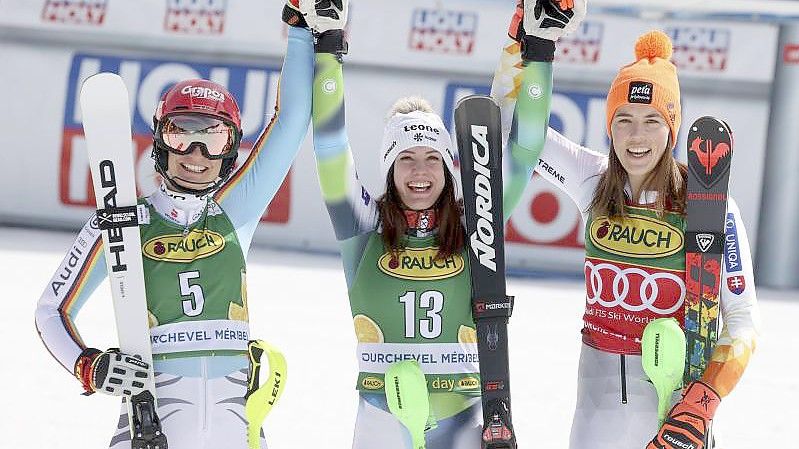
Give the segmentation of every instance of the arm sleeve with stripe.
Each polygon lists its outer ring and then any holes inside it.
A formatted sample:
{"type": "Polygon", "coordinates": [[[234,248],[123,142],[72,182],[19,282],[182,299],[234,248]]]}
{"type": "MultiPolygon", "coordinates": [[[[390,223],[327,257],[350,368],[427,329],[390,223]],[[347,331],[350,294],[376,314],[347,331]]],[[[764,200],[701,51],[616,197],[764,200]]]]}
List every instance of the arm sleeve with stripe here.
{"type": "Polygon", "coordinates": [[[75,320],[81,308],[92,293],[107,275],[102,239],[97,224],[96,218],[92,217],[82,229],[39,299],[35,313],[35,325],[43,343],[56,360],[73,375],[74,364],[81,353],[86,347],[75,324],[75,320]]]}
{"type": "Polygon", "coordinates": [[[584,218],[600,174],[607,168],[607,157],[574,143],[547,126],[549,117],[552,92],[552,63],[522,61],[520,45],[515,41],[511,40],[503,49],[499,65],[495,73],[492,88],[492,95],[501,107],[503,135],[508,135],[507,147],[510,153],[505,174],[504,207],[506,220],[517,206],[534,170],[567,194],[579,208],[584,218]]]}
{"type": "Polygon", "coordinates": [[[725,222],[725,244],[723,273],[720,282],[720,305],[723,327],[710,361],[702,379],[723,397],[730,393],[740,379],[755,348],[760,326],[760,315],[757,303],[750,247],[739,209],[734,200],[730,197],[728,203],[727,216],[725,222]]]}
{"type": "Polygon", "coordinates": [[[247,225],[251,237],[260,218],[275,195],[287,174],[305,136],[310,119],[311,101],[311,86],[313,70],[313,39],[309,30],[289,26],[288,43],[279,85],[277,102],[274,115],[266,128],[258,138],[250,155],[241,167],[216,195],[216,199],[220,204],[237,229],[247,225]]]}
{"type": "Polygon", "coordinates": [[[377,223],[377,211],[375,201],[358,179],[346,130],[342,62],[333,55],[319,52],[316,56],[312,114],[314,137],[314,148],[321,191],[327,209],[338,241],[341,247],[348,284],[351,278],[368,239],[368,233],[375,230],[377,223]]]}

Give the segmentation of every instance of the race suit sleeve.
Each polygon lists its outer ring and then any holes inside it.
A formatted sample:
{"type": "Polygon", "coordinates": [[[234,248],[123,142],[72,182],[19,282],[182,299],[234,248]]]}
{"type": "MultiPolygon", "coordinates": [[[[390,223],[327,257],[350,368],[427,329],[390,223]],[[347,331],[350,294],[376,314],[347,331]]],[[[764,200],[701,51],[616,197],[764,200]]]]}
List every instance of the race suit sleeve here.
{"type": "Polygon", "coordinates": [[[721,397],[726,396],[735,386],[741,377],[755,348],[760,326],[759,310],[757,303],[752,261],[749,243],[739,209],[734,200],[730,197],[728,201],[727,215],[725,222],[725,244],[723,273],[720,283],[720,306],[723,327],[709,363],[702,380],[712,386],[721,397]]]}
{"type": "Polygon", "coordinates": [[[580,146],[548,127],[552,90],[552,63],[522,61],[520,44],[512,39],[503,49],[499,64],[492,83],[492,96],[501,107],[503,134],[508,136],[507,148],[510,152],[507,169],[504,174],[505,184],[503,205],[507,219],[517,205],[534,169],[544,178],[565,192],[576,204],[585,218],[600,174],[607,168],[607,156],[580,146]]]}
{"type": "Polygon", "coordinates": [[[41,339],[48,350],[59,363],[73,375],[74,365],[79,356],[86,347],[75,325],[75,320],[80,310],[94,290],[107,276],[106,265],[102,247],[102,240],[96,218],[92,217],[82,229],[39,299],[35,313],[35,324],[41,339]]]}
{"type": "Polygon", "coordinates": [[[289,26],[287,48],[280,79],[275,112],[267,127],[261,132],[249,156],[229,181],[216,193],[215,198],[228,216],[238,232],[243,248],[247,248],[260,218],[280,187],[294,159],[307,132],[311,108],[311,87],[313,72],[313,39],[310,30],[289,26]]]}
{"type": "Polygon", "coordinates": [[[314,139],[314,149],[321,192],[337,238],[340,244],[347,282],[349,284],[368,240],[369,234],[377,228],[377,210],[375,201],[358,179],[347,135],[345,121],[344,94],[342,62],[334,55],[327,53],[318,53],[316,57],[315,74],[313,85],[313,102],[312,115],[314,139]]]}

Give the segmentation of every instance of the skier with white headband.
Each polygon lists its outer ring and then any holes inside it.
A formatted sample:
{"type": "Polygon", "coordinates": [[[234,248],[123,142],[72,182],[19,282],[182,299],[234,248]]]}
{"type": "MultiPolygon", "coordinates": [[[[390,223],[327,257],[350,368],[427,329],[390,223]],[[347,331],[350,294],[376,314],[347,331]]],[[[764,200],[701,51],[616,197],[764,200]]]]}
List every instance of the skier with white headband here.
{"type": "MultiPolygon", "coordinates": [[[[390,109],[379,149],[381,181],[385,187],[376,197],[358,182],[345,129],[342,60],[341,55],[317,54],[313,99],[314,146],[321,189],[341,250],[351,310],[357,339],[359,405],[352,448],[411,449],[410,434],[390,411],[384,387],[387,382],[386,371],[396,362],[411,358],[419,362],[429,394],[429,406],[437,424],[425,432],[427,449],[474,449],[481,445],[482,418],[476,336],[471,307],[471,288],[458,172],[454,166],[454,144],[446,127],[427,101],[418,97],[400,98],[390,109]]],[[[509,159],[515,171],[530,172],[535,159],[524,154],[525,150],[517,146],[509,159]]],[[[574,15],[572,24],[566,16],[557,32],[550,33],[538,43],[549,46],[561,33],[576,26],[582,16],[574,15]]]]}

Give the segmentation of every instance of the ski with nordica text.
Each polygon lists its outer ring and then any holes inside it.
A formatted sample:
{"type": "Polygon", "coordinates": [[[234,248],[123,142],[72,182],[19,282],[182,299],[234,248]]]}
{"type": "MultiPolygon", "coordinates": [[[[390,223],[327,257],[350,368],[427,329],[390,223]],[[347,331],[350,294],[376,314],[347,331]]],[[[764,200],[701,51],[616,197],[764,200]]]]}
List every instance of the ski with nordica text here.
{"type": "Polygon", "coordinates": [[[691,125],[688,136],[688,161],[686,245],[686,284],[685,327],[687,351],[684,385],[701,378],[710,360],[718,335],[719,298],[722,275],[722,257],[725,229],[729,177],[733,148],[732,132],[726,123],[714,117],[701,117],[691,125]]]}
{"type": "Polygon", "coordinates": [[[167,449],[167,440],[161,429],[160,421],[156,413],[157,409],[141,249],[134,167],[129,100],[128,92],[121,78],[112,73],[101,73],[90,77],[83,83],[80,94],[81,109],[84,131],[97,206],[97,222],[102,234],[105,257],[112,294],[120,351],[137,357],[149,365],[149,377],[145,391],[126,400],[130,424],[132,449],[167,449]]]}
{"type": "Polygon", "coordinates": [[[473,317],[476,323],[480,364],[483,418],[482,449],[517,448],[511,417],[507,324],[512,311],[513,298],[506,295],[504,244],[504,224],[502,206],[502,143],[500,109],[489,96],[468,96],[458,103],[454,115],[464,199],[466,226],[471,274],[473,317]]]}

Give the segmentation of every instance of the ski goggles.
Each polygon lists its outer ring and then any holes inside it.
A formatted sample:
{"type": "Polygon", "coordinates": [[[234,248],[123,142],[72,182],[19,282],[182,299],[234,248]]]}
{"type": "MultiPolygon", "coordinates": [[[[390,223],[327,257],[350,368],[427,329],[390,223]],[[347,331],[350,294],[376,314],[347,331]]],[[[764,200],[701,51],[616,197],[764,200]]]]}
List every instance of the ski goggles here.
{"type": "Polygon", "coordinates": [[[206,158],[211,159],[220,159],[234,156],[241,136],[235,126],[228,122],[215,117],[199,114],[181,114],[164,117],[160,122],[156,133],[156,137],[162,145],[166,147],[170,152],[181,155],[189,154],[195,147],[199,147],[206,158]]]}

